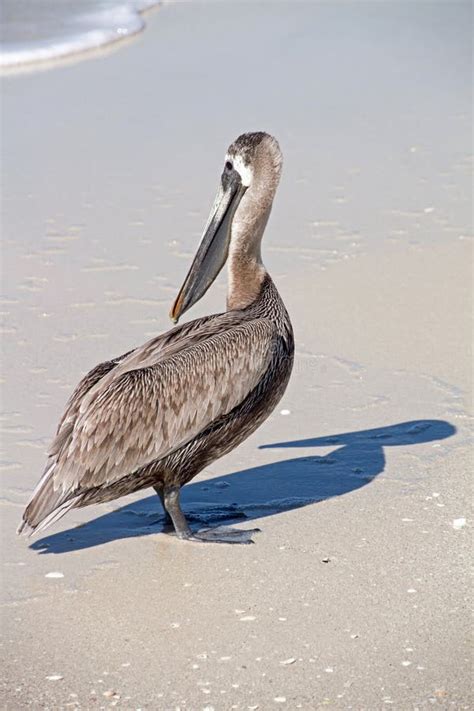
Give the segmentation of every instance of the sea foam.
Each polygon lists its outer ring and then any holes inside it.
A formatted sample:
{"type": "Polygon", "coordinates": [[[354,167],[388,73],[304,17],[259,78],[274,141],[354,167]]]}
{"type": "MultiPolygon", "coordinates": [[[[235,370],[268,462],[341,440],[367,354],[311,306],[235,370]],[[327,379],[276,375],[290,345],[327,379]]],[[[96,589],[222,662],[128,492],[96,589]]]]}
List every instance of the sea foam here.
{"type": "Polygon", "coordinates": [[[0,55],[0,69],[7,72],[11,70],[34,68],[38,64],[55,62],[93,50],[99,49],[133,35],[143,30],[146,25],[141,13],[160,3],[156,0],[63,0],[59,3],[53,0],[4,0],[2,12],[0,55]]]}

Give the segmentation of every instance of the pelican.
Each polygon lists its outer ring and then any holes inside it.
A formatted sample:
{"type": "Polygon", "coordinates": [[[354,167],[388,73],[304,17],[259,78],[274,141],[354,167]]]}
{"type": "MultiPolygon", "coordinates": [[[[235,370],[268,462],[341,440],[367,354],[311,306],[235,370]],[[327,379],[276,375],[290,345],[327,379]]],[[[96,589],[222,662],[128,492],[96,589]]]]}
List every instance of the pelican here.
{"type": "Polygon", "coordinates": [[[228,265],[227,311],[184,323],[127,353],[95,366],[80,382],[68,402],[48,454],[47,466],[24,512],[18,533],[40,532],[74,508],[109,501],[150,486],[155,489],[178,538],[195,541],[235,543],[251,543],[254,529],[246,531],[223,526],[192,531],[180,505],[180,488],[212,462],[231,451],[256,430],[277,405],[287,386],[293,365],[294,343],[292,327],[286,308],[261,259],[261,242],[281,174],[282,155],[276,139],[264,132],[242,134],[229,146],[215,202],[193,261],[169,315],[174,323],[204,295],[227,261],[228,265]]]}

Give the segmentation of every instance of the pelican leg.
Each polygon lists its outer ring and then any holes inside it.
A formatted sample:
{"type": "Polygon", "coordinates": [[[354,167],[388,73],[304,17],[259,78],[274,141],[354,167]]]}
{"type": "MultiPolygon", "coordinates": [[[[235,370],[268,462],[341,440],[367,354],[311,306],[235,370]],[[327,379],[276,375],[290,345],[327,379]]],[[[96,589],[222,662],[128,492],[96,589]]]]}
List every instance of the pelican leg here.
{"type": "Polygon", "coordinates": [[[163,497],[163,506],[170,517],[174,526],[178,538],[184,539],[188,539],[192,537],[192,532],[181,509],[179,497],[180,497],[180,488],[176,486],[164,488],[163,497]]]}
{"type": "Polygon", "coordinates": [[[165,519],[164,522],[165,527],[170,527],[173,523],[172,519],[170,515],[167,510],[165,503],[163,488],[159,486],[153,486],[156,492],[160,499],[164,512],[165,519]]]}
{"type": "Polygon", "coordinates": [[[190,528],[182,511],[179,500],[180,492],[180,487],[170,487],[164,489],[163,500],[163,504],[173,523],[178,538],[193,541],[222,543],[237,544],[249,544],[253,543],[252,534],[261,530],[257,528],[253,529],[242,530],[224,526],[213,528],[208,528],[193,532],[190,528]]]}

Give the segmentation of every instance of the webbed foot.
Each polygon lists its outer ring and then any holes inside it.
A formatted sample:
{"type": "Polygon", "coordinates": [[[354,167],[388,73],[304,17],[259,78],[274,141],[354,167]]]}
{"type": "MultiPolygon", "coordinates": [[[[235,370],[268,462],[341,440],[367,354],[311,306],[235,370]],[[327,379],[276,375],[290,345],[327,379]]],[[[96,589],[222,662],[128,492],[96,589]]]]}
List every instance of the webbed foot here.
{"type": "Polygon", "coordinates": [[[204,542],[226,543],[231,544],[249,544],[253,543],[252,534],[261,531],[257,528],[244,530],[223,526],[212,528],[206,527],[195,532],[191,530],[185,517],[181,509],[179,499],[179,487],[173,486],[164,489],[163,496],[163,501],[165,510],[171,517],[178,538],[185,540],[204,542]]]}
{"type": "Polygon", "coordinates": [[[195,541],[234,544],[250,544],[254,543],[252,536],[255,533],[260,532],[260,528],[248,529],[239,529],[223,526],[212,528],[204,528],[192,533],[187,540],[195,541]]]}

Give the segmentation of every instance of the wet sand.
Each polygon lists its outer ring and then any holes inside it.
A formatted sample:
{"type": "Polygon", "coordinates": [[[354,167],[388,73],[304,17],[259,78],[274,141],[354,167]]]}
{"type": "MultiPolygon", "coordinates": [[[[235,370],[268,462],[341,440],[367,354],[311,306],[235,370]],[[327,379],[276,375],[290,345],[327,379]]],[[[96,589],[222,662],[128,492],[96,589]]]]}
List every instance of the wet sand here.
{"type": "MultiPolygon", "coordinates": [[[[470,69],[468,8],[461,5],[178,4],[149,16],[147,31],[134,43],[107,57],[38,74],[10,77],[3,84],[4,199],[2,281],[3,394],[2,399],[2,708],[216,709],[377,709],[472,708],[468,561],[472,402],[471,358],[470,69]],[[253,547],[185,544],[163,533],[159,500],[149,492],[71,514],[31,543],[14,536],[21,512],[42,470],[45,450],[71,389],[87,369],[170,327],[167,314],[206,220],[227,144],[243,130],[267,129],[279,138],[285,157],[284,175],[264,241],[264,259],[292,315],[297,347],[295,370],[284,400],[265,424],[237,450],[212,466],[185,488],[185,508],[205,523],[236,515],[237,525],[262,528],[253,547]]],[[[223,309],[225,290],[223,276],[189,317],[223,309]]]]}

